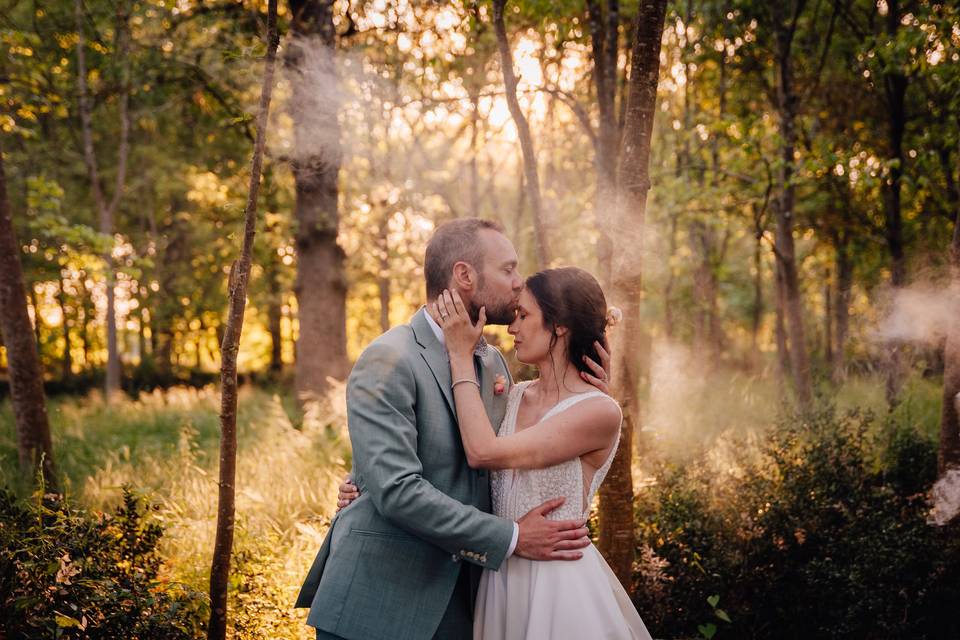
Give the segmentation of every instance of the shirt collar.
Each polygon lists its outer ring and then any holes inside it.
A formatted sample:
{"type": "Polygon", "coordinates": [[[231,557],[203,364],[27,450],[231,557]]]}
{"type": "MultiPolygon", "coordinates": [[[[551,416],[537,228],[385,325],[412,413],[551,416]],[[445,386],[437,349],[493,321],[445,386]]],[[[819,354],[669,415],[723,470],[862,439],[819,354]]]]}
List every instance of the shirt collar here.
{"type": "Polygon", "coordinates": [[[435,335],[441,344],[445,347],[445,337],[441,328],[429,312],[425,310],[425,313],[428,324],[435,335]]]}
{"type": "MultiPolygon", "coordinates": [[[[445,337],[442,329],[429,312],[424,310],[428,324],[442,346],[446,349],[445,341],[445,337]]],[[[474,356],[485,357],[488,349],[488,344],[484,337],[481,336],[475,348],[474,356]]]]}

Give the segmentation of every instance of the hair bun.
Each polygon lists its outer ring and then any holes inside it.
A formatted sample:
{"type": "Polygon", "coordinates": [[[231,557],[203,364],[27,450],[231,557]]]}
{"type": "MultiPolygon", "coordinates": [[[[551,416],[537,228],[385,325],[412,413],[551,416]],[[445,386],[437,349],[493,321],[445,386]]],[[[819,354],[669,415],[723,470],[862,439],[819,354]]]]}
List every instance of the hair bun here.
{"type": "Polygon", "coordinates": [[[607,310],[606,318],[607,326],[609,327],[613,327],[619,324],[623,319],[623,314],[620,308],[614,306],[610,306],[607,310]]]}

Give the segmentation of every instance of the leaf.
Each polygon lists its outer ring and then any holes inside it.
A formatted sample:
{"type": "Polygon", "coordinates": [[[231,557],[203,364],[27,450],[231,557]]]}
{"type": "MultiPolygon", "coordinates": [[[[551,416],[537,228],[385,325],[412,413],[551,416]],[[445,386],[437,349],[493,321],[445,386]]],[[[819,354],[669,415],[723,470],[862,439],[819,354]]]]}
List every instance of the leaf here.
{"type": "Polygon", "coordinates": [[[717,628],[714,624],[710,623],[704,625],[698,625],[698,630],[702,636],[708,640],[712,639],[716,632],[717,628]]]}
{"type": "Polygon", "coordinates": [[[82,623],[74,618],[58,612],[55,612],[55,621],[58,627],[63,628],[70,628],[74,627],[79,628],[83,628],[82,623]]]}
{"type": "Polygon", "coordinates": [[[712,608],[716,608],[720,598],[719,595],[713,595],[707,598],[707,602],[709,603],[712,608]]]}
{"type": "Polygon", "coordinates": [[[722,609],[716,609],[715,612],[716,616],[725,622],[732,623],[732,621],[727,613],[722,609]]]}

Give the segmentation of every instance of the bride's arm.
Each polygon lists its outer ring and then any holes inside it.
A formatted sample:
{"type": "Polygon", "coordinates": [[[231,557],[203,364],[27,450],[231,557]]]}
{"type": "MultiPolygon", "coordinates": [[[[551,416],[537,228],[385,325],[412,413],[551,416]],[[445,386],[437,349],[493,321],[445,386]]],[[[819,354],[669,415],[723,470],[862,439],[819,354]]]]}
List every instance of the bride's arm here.
{"type": "MultiPolygon", "coordinates": [[[[454,389],[459,427],[468,463],[473,468],[496,469],[532,469],[548,467],[591,452],[608,448],[613,441],[620,426],[621,416],[619,408],[612,399],[603,397],[587,399],[556,415],[510,436],[497,437],[491,426],[477,386],[469,383],[460,383],[454,389]]],[[[472,360],[466,362],[451,358],[451,368],[454,380],[474,379],[472,360]]]]}
{"type": "Polygon", "coordinates": [[[469,318],[458,293],[445,290],[431,310],[443,329],[450,358],[453,390],[461,435],[468,463],[471,467],[491,469],[520,468],[544,468],[595,451],[608,448],[620,426],[621,416],[619,406],[608,397],[585,400],[565,411],[511,436],[498,438],[490,422],[481,398],[474,367],[473,352],[486,320],[485,310],[481,308],[476,326],[469,318]]]}

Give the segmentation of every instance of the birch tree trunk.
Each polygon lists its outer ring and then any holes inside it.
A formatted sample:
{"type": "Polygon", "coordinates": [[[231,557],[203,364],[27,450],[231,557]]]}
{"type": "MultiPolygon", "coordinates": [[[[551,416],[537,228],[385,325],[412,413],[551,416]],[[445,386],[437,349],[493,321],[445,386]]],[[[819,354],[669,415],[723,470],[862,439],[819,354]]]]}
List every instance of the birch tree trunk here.
{"type": "Polygon", "coordinates": [[[616,575],[627,590],[632,592],[632,570],[635,542],[634,529],[632,464],[635,429],[640,425],[639,382],[643,343],[640,310],[641,305],[643,238],[647,197],[650,186],[649,157],[659,75],[659,57],[667,0],[649,0],[639,6],[631,49],[631,75],[627,89],[627,103],[617,178],[618,184],[614,226],[617,240],[613,245],[611,302],[623,310],[624,322],[614,331],[612,374],[614,393],[624,409],[621,442],[605,482],[600,489],[600,532],[599,547],[616,575]]]}
{"type": "Polygon", "coordinates": [[[237,436],[236,431],[237,397],[237,362],[257,220],[257,205],[269,110],[274,82],[274,68],[279,39],[277,28],[277,0],[269,0],[268,15],[267,51],[264,66],[262,87],[256,122],[256,138],[251,164],[251,172],[244,221],[244,235],[239,258],[231,267],[228,285],[229,309],[221,349],[221,427],[218,506],[216,536],[210,576],[210,591],[211,613],[207,633],[208,640],[225,640],[227,624],[227,595],[235,522],[235,495],[237,436]]]}
{"type": "Polygon", "coordinates": [[[7,354],[10,387],[20,469],[25,478],[32,480],[39,468],[46,486],[52,490],[57,490],[51,436],[46,408],[42,376],[37,346],[28,314],[22,267],[20,260],[20,247],[12,224],[12,211],[7,192],[2,149],[0,147],[0,329],[7,354]]]}

